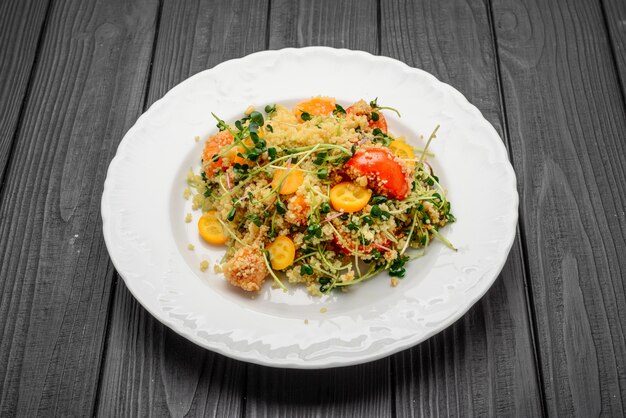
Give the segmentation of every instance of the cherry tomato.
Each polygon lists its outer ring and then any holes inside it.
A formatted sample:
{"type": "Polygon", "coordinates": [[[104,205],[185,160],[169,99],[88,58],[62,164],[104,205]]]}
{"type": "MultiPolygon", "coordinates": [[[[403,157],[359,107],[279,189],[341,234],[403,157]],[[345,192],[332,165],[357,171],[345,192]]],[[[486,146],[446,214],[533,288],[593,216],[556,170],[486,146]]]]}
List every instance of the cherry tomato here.
{"type": "Polygon", "coordinates": [[[292,169],[282,168],[276,170],[271,184],[274,189],[278,189],[280,187],[279,193],[284,195],[289,194],[295,193],[296,191],[304,181],[304,175],[302,171],[297,168],[292,169]]]}
{"type": "Polygon", "coordinates": [[[413,160],[416,158],[413,149],[410,145],[403,141],[399,140],[394,140],[390,143],[389,148],[393,154],[400,158],[400,159],[405,160],[405,164],[409,166],[413,166],[417,163],[413,160]]]}
{"type": "Polygon", "coordinates": [[[311,116],[320,115],[330,115],[335,109],[336,100],[331,97],[323,97],[319,96],[299,103],[294,107],[293,111],[294,115],[298,118],[298,121],[303,122],[301,118],[302,113],[305,112],[309,113],[311,116]]]}
{"type": "Polygon", "coordinates": [[[218,245],[226,243],[227,237],[222,225],[219,221],[216,211],[211,211],[202,215],[198,222],[198,229],[201,236],[205,241],[211,244],[218,245]]]}
{"type": "Polygon", "coordinates": [[[357,150],[353,157],[345,164],[346,172],[353,180],[364,175],[367,178],[369,187],[380,194],[393,199],[401,200],[406,198],[410,191],[410,187],[409,182],[401,164],[391,152],[389,149],[385,148],[374,147],[365,149],[357,150]]]}
{"type": "Polygon", "coordinates": [[[330,192],[330,200],[331,204],[335,210],[350,213],[358,211],[365,207],[367,205],[372,194],[372,191],[351,182],[342,182],[333,187],[330,192]]]}
{"type": "Polygon", "coordinates": [[[282,270],[290,266],[294,262],[296,249],[292,240],[285,236],[279,236],[270,244],[266,247],[270,254],[270,259],[271,265],[274,270],[282,270]]]}

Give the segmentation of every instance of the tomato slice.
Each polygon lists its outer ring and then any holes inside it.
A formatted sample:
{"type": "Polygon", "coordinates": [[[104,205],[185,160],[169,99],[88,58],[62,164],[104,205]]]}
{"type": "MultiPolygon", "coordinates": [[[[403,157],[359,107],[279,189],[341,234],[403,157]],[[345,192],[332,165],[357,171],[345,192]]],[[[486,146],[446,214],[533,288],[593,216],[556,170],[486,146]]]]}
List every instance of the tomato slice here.
{"type": "Polygon", "coordinates": [[[285,168],[281,168],[276,170],[271,184],[274,189],[278,189],[280,187],[279,193],[283,195],[295,193],[300,186],[304,181],[304,175],[302,171],[297,168],[291,169],[285,168]]]}
{"type": "Polygon", "coordinates": [[[202,215],[198,222],[198,229],[201,236],[208,243],[216,245],[222,245],[228,240],[222,225],[219,221],[216,211],[211,211],[202,215]]]}
{"type": "Polygon", "coordinates": [[[347,174],[353,179],[364,176],[368,179],[368,186],[378,193],[393,199],[402,200],[406,198],[410,191],[410,183],[405,169],[395,156],[391,152],[388,148],[383,148],[376,147],[357,150],[353,157],[344,165],[347,174]]]}
{"type": "Polygon", "coordinates": [[[290,266],[294,262],[296,249],[292,240],[285,236],[278,236],[272,243],[267,246],[267,249],[270,254],[270,259],[271,265],[274,270],[282,270],[290,266]]]}
{"type": "Polygon", "coordinates": [[[330,192],[330,200],[331,204],[335,210],[350,213],[359,211],[367,205],[372,194],[372,191],[351,182],[342,182],[333,187],[330,192]]]}
{"type": "Polygon", "coordinates": [[[405,161],[406,166],[416,166],[415,158],[415,154],[412,147],[404,141],[398,140],[394,140],[390,143],[389,148],[395,156],[405,161]]]}
{"type": "Polygon", "coordinates": [[[299,122],[304,122],[301,118],[302,113],[306,112],[313,116],[318,115],[329,115],[335,110],[335,106],[336,102],[335,98],[330,97],[326,97],[318,96],[301,102],[296,105],[293,110],[294,115],[297,117],[299,122]]]}

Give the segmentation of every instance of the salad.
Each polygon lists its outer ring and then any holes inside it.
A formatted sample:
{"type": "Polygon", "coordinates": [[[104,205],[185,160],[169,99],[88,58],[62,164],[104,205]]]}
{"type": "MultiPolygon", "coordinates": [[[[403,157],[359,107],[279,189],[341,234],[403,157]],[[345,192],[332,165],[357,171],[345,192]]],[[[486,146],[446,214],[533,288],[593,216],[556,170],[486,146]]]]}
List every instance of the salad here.
{"type": "Polygon", "coordinates": [[[218,268],[232,284],[248,291],[259,291],[266,279],[271,278],[276,286],[286,289],[285,282],[304,285],[312,295],[320,295],[348,288],[386,271],[395,287],[405,275],[408,261],[423,256],[430,242],[437,239],[454,251],[453,245],[441,234],[441,229],[455,220],[445,191],[427,160],[432,154],[428,152],[429,143],[436,137],[438,126],[434,128],[423,149],[416,148],[389,131],[384,112],[398,112],[394,109],[362,100],[344,108],[331,97],[315,97],[297,104],[293,109],[277,104],[266,105],[262,112],[249,106],[241,119],[228,123],[216,116],[218,132],[206,140],[201,158],[202,166],[199,172],[190,172],[187,179],[194,209],[202,212],[198,225],[199,234],[208,244],[226,247],[226,254],[218,268]]]}

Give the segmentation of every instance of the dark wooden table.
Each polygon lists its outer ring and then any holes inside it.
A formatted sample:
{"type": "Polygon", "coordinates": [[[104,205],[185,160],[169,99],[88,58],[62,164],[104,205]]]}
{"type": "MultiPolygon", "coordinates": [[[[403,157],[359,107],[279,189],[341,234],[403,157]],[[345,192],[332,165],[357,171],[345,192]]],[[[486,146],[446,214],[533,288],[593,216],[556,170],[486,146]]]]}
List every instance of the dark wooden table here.
{"type": "Polygon", "coordinates": [[[0,416],[380,416],[622,416],[626,406],[626,0],[420,0],[416,1],[162,0],[1,0],[0,15],[0,416]],[[310,45],[345,47],[393,57],[430,72],[463,92],[497,129],[507,146],[518,177],[520,200],[519,233],[504,270],[488,294],[452,327],[414,348],[375,362],[353,367],[315,371],[280,370],[238,362],[197,347],[162,326],[135,301],[111,265],[101,234],[100,201],[106,170],[124,133],[147,107],[183,79],[226,60],[259,50],[310,45]]]}

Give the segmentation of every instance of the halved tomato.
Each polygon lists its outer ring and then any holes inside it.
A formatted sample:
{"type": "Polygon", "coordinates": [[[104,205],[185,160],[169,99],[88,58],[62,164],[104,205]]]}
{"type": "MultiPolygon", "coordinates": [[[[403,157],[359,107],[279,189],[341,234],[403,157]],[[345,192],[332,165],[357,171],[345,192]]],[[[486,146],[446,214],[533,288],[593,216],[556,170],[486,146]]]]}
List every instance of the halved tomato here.
{"type": "Polygon", "coordinates": [[[349,177],[353,179],[365,176],[368,181],[368,186],[377,193],[393,199],[401,200],[406,198],[410,191],[410,184],[406,171],[398,160],[388,148],[383,148],[376,147],[357,150],[353,157],[344,166],[349,177]]]}

